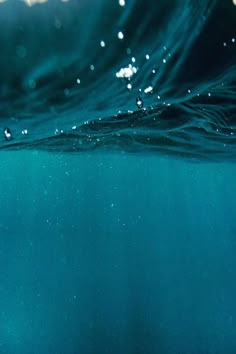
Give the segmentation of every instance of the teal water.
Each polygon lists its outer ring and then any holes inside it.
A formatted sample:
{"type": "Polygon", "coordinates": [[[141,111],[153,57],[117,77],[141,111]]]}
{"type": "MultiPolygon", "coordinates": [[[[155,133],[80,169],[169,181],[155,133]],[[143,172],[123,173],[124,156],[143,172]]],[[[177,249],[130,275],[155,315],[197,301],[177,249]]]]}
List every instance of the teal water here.
{"type": "Polygon", "coordinates": [[[175,0],[171,1],[137,0],[127,0],[122,7],[117,0],[72,0],[68,1],[52,0],[29,7],[24,3],[34,0],[8,0],[0,5],[0,46],[3,50],[0,59],[1,74],[0,87],[0,122],[2,131],[0,150],[15,150],[28,149],[75,153],[98,151],[114,151],[172,155],[198,160],[225,161],[235,161],[236,111],[235,97],[236,87],[236,7],[231,0],[175,0]]]}
{"type": "Polygon", "coordinates": [[[33,0],[0,0],[0,11],[0,176],[0,354],[236,354],[236,263],[235,259],[236,237],[236,186],[235,182],[236,168],[236,6],[233,0],[125,0],[51,0],[35,5],[33,0]]]}
{"type": "Polygon", "coordinates": [[[21,151],[17,153],[1,153],[0,248],[0,349],[1,354],[82,353],[141,353],[171,353],[236,353],[236,348],[235,261],[236,235],[235,212],[236,206],[235,165],[226,163],[218,164],[191,163],[169,158],[147,157],[116,154],[96,154],[75,156],[21,151]]]}

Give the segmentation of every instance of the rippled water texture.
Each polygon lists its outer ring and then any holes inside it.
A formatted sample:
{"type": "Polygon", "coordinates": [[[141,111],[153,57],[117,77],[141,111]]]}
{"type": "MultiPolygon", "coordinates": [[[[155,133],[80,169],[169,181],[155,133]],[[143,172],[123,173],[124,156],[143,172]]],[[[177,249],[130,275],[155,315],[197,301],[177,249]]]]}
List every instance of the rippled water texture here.
{"type": "Polygon", "coordinates": [[[236,7],[231,0],[177,0],[173,1],[135,0],[120,1],[116,0],[72,0],[64,2],[53,0],[29,7],[22,1],[9,0],[0,4],[0,43],[1,47],[0,114],[2,133],[0,149],[43,149],[49,151],[79,153],[85,151],[98,150],[175,155],[187,158],[214,160],[235,160],[236,153],[236,7]]]}

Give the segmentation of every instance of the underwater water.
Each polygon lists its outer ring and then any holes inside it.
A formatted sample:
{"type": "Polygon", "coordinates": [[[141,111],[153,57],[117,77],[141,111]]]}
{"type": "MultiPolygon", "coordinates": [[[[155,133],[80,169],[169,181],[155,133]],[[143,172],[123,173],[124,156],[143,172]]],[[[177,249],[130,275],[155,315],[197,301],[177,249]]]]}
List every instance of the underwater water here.
{"type": "Polygon", "coordinates": [[[62,152],[80,152],[97,150],[163,154],[216,161],[235,159],[235,134],[236,36],[235,31],[236,9],[232,1],[200,0],[196,1],[184,0],[165,1],[141,0],[130,0],[123,3],[116,0],[71,0],[66,2],[54,1],[29,7],[22,1],[9,0],[1,4],[0,20],[1,66],[0,96],[1,100],[0,118],[4,131],[0,144],[1,149],[32,149],[62,152]]]}
{"type": "Polygon", "coordinates": [[[0,191],[0,354],[205,354],[236,354],[236,349],[236,217],[236,164],[236,3],[231,0],[159,0],[50,0],[35,4],[35,0],[1,0],[0,5],[0,121],[2,133],[0,138],[1,160],[0,191]]]}

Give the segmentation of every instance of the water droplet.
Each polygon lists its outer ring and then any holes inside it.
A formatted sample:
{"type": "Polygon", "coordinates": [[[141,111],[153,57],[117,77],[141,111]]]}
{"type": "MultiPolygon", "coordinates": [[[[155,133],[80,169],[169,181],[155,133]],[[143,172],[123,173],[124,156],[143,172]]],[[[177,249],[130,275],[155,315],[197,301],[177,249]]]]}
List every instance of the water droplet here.
{"type": "Polygon", "coordinates": [[[119,0],[119,5],[121,6],[125,6],[125,0],[119,0]]]}
{"type": "Polygon", "coordinates": [[[154,87],[150,86],[146,88],[145,87],[144,92],[146,94],[152,94],[153,92],[153,88],[154,87]]]}
{"type": "Polygon", "coordinates": [[[143,101],[141,97],[137,97],[136,100],[137,107],[140,109],[143,108],[143,101]]]}
{"type": "Polygon", "coordinates": [[[124,38],[124,34],[120,31],[119,33],[118,31],[118,37],[119,39],[123,39],[124,38]]]}
{"type": "Polygon", "coordinates": [[[6,140],[8,141],[12,139],[12,135],[10,129],[8,128],[4,128],[4,135],[6,140]]]}

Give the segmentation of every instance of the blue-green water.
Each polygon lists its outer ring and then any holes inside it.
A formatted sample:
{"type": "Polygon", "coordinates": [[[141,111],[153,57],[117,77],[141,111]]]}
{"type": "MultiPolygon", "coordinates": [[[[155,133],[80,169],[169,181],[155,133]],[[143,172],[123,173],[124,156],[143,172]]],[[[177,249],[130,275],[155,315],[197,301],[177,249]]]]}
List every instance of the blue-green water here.
{"type": "Polygon", "coordinates": [[[235,137],[236,107],[235,101],[236,81],[236,8],[231,0],[175,0],[171,1],[137,0],[127,0],[125,6],[120,6],[118,0],[72,0],[68,1],[50,0],[46,3],[29,7],[23,1],[9,0],[1,4],[0,19],[1,72],[0,91],[0,118],[3,131],[0,149],[32,149],[75,153],[99,150],[117,150],[129,152],[175,155],[189,158],[218,161],[235,159],[235,137]]]}
{"type": "Polygon", "coordinates": [[[0,337],[1,353],[7,354],[76,353],[164,353],[236,353],[236,294],[235,275],[236,229],[235,216],[236,204],[235,165],[225,164],[193,164],[171,159],[159,159],[155,157],[138,157],[115,155],[87,155],[76,157],[27,152],[1,153],[1,184],[0,265],[0,337]]]}
{"type": "Polygon", "coordinates": [[[0,354],[236,354],[236,186],[235,182],[236,168],[236,7],[232,0],[175,0],[171,1],[137,0],[71,0],[67,1],[53,0],[31,6],[32,0],[8,0],[0,4],[0,147],[0,354]]]}

